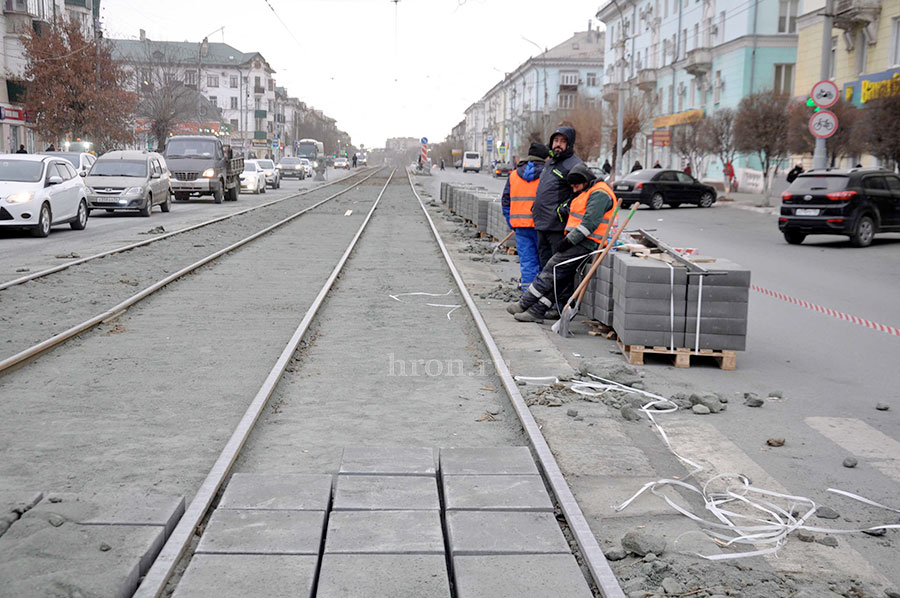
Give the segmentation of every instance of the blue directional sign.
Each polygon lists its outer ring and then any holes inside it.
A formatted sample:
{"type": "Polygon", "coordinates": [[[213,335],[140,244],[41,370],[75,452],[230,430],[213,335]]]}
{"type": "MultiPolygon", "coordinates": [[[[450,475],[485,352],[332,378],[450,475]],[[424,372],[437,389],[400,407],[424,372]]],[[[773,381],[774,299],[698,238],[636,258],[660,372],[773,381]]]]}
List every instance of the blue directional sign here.
{"type": "Polygon", "coordinates": [[[423,145],[428,143],[428,141],[427,137],[423,137],[422,139],[421,137],[421,144],[423,144],[423,145]]]}

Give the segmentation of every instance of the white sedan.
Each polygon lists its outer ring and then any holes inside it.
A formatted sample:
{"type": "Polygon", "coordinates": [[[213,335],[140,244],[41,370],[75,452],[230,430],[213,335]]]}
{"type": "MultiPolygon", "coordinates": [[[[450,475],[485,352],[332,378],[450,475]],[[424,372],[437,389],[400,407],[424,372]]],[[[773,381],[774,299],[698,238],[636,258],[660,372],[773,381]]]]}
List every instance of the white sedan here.
{"type": "Polygon", "coordinates": [[[4,227],[29,229],[34,237],[47,237],[53,225],[69,223],[73,230],[82,230],[86,227],[88,216],[85,183],[68,161],[50,156],[22,154],[0,154],[0,226],[4,227]]]}
{"type": "Polygon", "coordinates": [[[314,167],[311,161],[307,158],[300,158],[300,162],[303,166],[305,170],[306,176],[308,178],[312,178],[314,175],[314,167]]]}
{"type": "Polygon", "coordinates": [[[258,194],[266,192],[266,175],[264,170],[256,160],[245,160],[244,165],[244,169],[240,176],[240,183],[242,192],[246,191],[258,194]]]}

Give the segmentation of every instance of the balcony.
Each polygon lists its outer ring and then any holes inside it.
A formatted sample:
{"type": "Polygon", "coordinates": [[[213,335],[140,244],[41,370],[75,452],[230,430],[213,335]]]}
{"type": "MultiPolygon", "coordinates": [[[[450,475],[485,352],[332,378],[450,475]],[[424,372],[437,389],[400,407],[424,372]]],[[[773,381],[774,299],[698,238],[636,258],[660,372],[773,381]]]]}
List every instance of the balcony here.
{"type": "Polygon", "coordinates": [[[876,23],[881,10],[881,0],[835,0],[834,5],[834,27],[848,31],[863,27],[868,27],[874,23],[876,23]]]}
{"type": "Polygon", "coordinates": [[[53,20],[55,12],[54,0],[5,0],[3,5],[4,9],[4,13],[22,14],[30,16],[34,19],[49,22],[53,20]]]}
{"type": "Polygon", "coordinates": [[[686,58],[685,71],[696,77],[702,77],[711,71],[712,65],[712,51],[707,47],[700,47],[688,52],[686,58]]]}
{"type": "Polygon", "coordinates": [[[266,110],[257,109],[254,113],[256,119],[266,119],[267,117],[267,112],[266,110]]]}
{"type": "Polygon", "coordinates": [[[602,98],[608,102],[612,102],[617,100],[618,96],[619,88],[619,84],[615,82],[603,84],[602,93],[602,98]]]}
{"type": "Polygon", "coordinates": [[[637,81],[637,85],[640,90],[646,92],[651,92],[655,90],[657,78],[656,69],[643,69],[638,72],[637,81]]]}

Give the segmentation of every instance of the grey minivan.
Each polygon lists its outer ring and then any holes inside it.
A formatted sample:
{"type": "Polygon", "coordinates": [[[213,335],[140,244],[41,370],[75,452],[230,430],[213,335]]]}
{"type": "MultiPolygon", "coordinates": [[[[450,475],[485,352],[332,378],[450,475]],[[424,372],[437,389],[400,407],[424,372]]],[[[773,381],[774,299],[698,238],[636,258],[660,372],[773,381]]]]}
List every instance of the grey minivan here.
{"type": "Polygon", "coordinates": [[[172,197],[169,172],[164,157],[158,153],[131,150],[110,152],[100,157],[91,168],[85,179],[89,209],[105,209],[108,213],[119,210],[138,211],[142,216],[149,217],[154,205],[159,205],[163,212],[170,212],[172,197]]]}

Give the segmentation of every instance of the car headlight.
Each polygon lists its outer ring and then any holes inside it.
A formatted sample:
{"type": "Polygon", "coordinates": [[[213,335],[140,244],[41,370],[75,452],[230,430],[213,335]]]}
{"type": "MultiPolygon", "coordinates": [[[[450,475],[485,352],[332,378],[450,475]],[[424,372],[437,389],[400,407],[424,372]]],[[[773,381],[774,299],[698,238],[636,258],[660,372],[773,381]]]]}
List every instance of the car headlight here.
{"type": "Polygon", "coordinates": [[[20,192],[10,196],[6,198],[6,201],[11,204],[18,204],[30,202],[34,197],[34,192],[20,192]]]}
{"type": "Polygon", "coordinates": [[[295,166],[296,171],[297,170],[299,170],[303,168],[303,165],[301,164],[299,164],[295,166]]]}
{"type": "Polygon", "coordinates": [[[133,187],[131,187],[126,189],[123,194],[126,195],[139,195],[143,194],[143,187],[137,186],[133,187]]]}
{"type": "Polygon", "coordinates": [[[209,168],[205,170],[204,170],[201,176],[207,178],[211,178],[215,177],[215,169],[213,168],[209,168]]]}
{"type": "Polygon", "coordinates": [[[313,162],[313,164],[314,167],[318,167],[319,165],[318,161],[313,162]]]}

